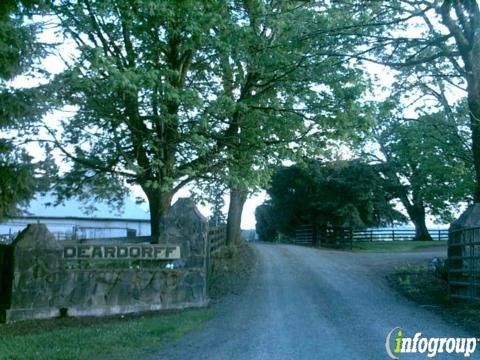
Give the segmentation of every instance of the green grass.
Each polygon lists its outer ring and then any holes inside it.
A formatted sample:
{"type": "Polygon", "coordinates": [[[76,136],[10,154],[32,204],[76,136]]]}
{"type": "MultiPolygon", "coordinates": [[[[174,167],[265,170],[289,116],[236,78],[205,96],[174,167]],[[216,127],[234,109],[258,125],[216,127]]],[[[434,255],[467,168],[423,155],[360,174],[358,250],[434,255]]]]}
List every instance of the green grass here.
{"type": "Polygon", "coordinates": [[[71,318],[41,321],[32,321],[0,325],[0,359],[60,359],[64,360],[73,359],[130,359],[157,351],[168,342],[178,339],[187,332],[200,328],[204,322],[212,317],[214,311],[210,309],[196,309],[164,314],[145,314],[141,316],[129,316],[104,319],[81,319],[71,318]]]}
{"type": "Polygon", "coordinates": [[[378,241],[376,242],[361,242],[353,243],[353,250],[365,251],[374,252],[397,252],[412,251],[426,248],[447,246],[447,241],[378,241]]]}

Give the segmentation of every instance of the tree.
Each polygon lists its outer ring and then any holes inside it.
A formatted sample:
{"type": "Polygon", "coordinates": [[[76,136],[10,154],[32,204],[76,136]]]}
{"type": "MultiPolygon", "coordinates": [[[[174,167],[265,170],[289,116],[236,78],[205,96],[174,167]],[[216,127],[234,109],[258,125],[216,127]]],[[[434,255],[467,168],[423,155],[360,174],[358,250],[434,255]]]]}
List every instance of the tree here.
{"type": "Polygon", "coordinates": [[[351,68],[347,62],[339,62],[328,54],[328,48],[349,46],[347,43],[333,43],[326,37],[303,39],[304,35],[313,24],[321,23],[326,27],[334,21],[344,22],[342,17],[331,18],[330,13],[317,11],[313,4],[290,1],[280,2],[254,1],[238,1],[230,9],[230,29],[224,32],[225,44],[229,44],[221,61],[218,75],[222,80],[223,92],[218,96],[225,109],[220,113],[228,125],[228,142],[224,150],[225,161],[223,181],[230,188],[230,198],[227,228],[227,242],[232,243],[239,239],[241,218],[244,204],[249,193],[267,184],[274,166],[287,159],[294,160],[307,155],[315,156],[323,150],[328,139],[344,136],[359,128],[365,119],[362,109],[356,101],[365,89],[361,72],[351,68]]]}
{"type": "Polygon", "coordinates": [[[394,1],[353,1],[338,5],[360,19],[353,27],[337,27],[331,30],[339,37],[348,38],[362,46],[362,50],[348,53],[336,53],[341,57],[346,57],[383,64],[402,71],[407,71],[431,82],[439,82],[452,88],[465,90],[468,104],[471,134],[471,145],[476,183],[473,193],[474,202],[480,202],[480,121],[480,66],[478,60],[480,56],[480,40],[478,36],[480,25],[480,12],[478,0],[425,0],[419,1],[398,0],[394,1]],[[410,30],[415,28],[415,34],[410,30]],[[374,32],[369,31],[374,28],[374,32]]]}
{"type": "Polygon", "coordinates": [[[256,208],[255,212],[256,224],[256,232],[260,240],[265,241],[272,242],[276,238],[277,234],[277,226],[275,217],[274,210],[271,205],[267,204],[262,204],[256,208]]]}
{"type": "Polygon", "coordinates": [[[225,145],[227,131],[212,124],[216,115],[212,110],[218,87],[214,72],[222,46],[218,42],[218,32],[222,29],[224,5],[223,1],[205,1],[107,0],[56,1],[50,9],[58,18],[60,27],[66,38],[74,40],[79,56],[66,63],[67,68],[50,84],[56,95],[57,106],[71,105],[77,109],[73,117],[64,120],[61,134],[49,128],[55,146],[62,151],[71,168],[62,178],[57,188],[60,198],[75,196],[86,198],[95,197],[112,201],[118,200],[127,190],[127,183],[140,186],[149,202],[152,238],[158,242],[160,220],[167,209],[175,192],[194,179],[196,175],[211,171],[218,165],[216,155],[225,145]]]}
{"type": "Polygon", "coordinates": [[[426,215],[430,214],[445,222],[452,221],[453,215],[458,208],[459,203],[469,198],[474,186],[473,179],[473,167],[466,148],[465,136],[469,134],[462,131],[468,118],[459,108],[453,117],[447,117],[444,112],[439,112],[422,116],[417,119],[404,120],[398,119],[389,111],[381,116],[378,124],[371,133],[378,146],[378,153],[365,154],[377,164],[377,168],[388,184],[387,191],[400,200],[416,230],[415,240],[432,240],[426,226],[426,215]]]}
{"type": "Polygon", "coordinates": [[[38,24],[27,24],[24,19],[32,8],[38,6],[39,1],[3,1],[0,5],[0,128],[2,135],[0,139],[0,219],[14,215],[18,212],[18,206],[26,204],[34,195],[38,191],[47,188],[47,179],[46,172],[51,166],[50,161],[34,161],[22,146],[21,133],[26,127],[39,120],[44,111],[42,107],[42,94],[36,90],[15,88],[7,83],[18,75],[26,73],[34,74],[36,69],[31,67],[44,53],[44,47],[36,40],[36,35],[41,29],[38,24]]]}
{"type": "Polygon", "coordinates": [[[403,216],[392,207],[390,194],[385,191],[383,179],[378,175],[373,167],[355,159],[351,161],[337,161],[328,163],[308,162],[306,167],[294,166],[279,169],[272,178],[271,186],[268,190],[269,199],[262,209],[257,210],[257,222],[260,229],[266,229],[269,233],[273,233],[273,229],[288,236],[293,236],[298,225],[311,224],[319,227],[330,226],[362,228],[381,225],[406,220],[403,216]],[[270,219],[274,219],[274,225],[270,219]]]}

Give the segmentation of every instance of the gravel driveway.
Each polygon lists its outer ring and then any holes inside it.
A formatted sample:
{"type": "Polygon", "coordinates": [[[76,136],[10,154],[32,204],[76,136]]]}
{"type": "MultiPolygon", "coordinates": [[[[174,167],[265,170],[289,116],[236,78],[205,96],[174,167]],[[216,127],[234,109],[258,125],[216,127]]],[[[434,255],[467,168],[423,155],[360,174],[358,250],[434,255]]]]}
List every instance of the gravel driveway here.
{"type": "MultiPolygon", "coordinates": [[[[469,335],[443,322],[434,312],[407,300],[390,288],[385,280],[385,272],[401,263],[425,261],[436,256],[445,256],[444,250],[426,250],[408,253],[365,253],[315,249],[290,245],[274,245],[258,243],[254,245],[258,258],[258,270],[243,293],[229,297],[219,304],[217,316],[206,324],[204,328],[187,336],[172,344],[156,355],[154,359],[368,359],[386,359],[385,340],[387,332],[399,325],[410,336],[419,331],[426,336],[452,337],[469,335]]],[[[478,358],[480,350],[469,358],[478,358]]],[[[463,358],[463,355],[456,355],[449,358],[463,358]]],[[[413,358],[405,355],[400,358],[413,358]]]]}

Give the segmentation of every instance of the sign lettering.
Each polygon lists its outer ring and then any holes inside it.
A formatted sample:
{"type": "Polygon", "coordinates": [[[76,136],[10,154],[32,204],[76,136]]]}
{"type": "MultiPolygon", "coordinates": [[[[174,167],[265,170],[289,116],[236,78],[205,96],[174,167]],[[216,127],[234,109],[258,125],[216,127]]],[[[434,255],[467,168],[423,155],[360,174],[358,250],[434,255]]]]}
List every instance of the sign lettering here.
{"type": "Polygon", "coordinates": [[[130,245],[126,246],[122,245],[64,245],[63,257],[66,259],[125,259],[152,260],[167,260],[180,259],[180,246],[144,245],[130,245]]]}

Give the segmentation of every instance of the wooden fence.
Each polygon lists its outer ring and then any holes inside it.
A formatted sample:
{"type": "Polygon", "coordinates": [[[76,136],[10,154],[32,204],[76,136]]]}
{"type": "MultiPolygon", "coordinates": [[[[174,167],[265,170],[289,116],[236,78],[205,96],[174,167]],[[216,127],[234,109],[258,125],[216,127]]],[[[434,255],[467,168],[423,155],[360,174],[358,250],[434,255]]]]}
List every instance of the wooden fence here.
{"type": "MultiPolygon", "coordinates": [[[[353,230],[352,234],[353,236],[353,241],[361,241],[365,242],[372,241],[405,241],[412,240],[416,234],[414,229],[371,229],[367,230],[353,230]]],[[[444,241],[448,241],[448,230],[429,230],[429,233],[433,240],[444,241]]]]}
{"type": "Polygon", "coordinates": [[[209,242],[209,247],[210,255],[212,255],[216,253],[225,245],[226,241],[226,225],[218,225],[220,226],[210,227],[209,230],[208,234],[209,242]]]}
{"type": "MultiPolygon", "coordinates": [[[[314,246],[321,246],[345,248],[352,248],[354,242],[396,241],[409,241],[415,238],[415,229],[357,229],[342,227],[326,227],[316,228],[310,225],[300,225],[296,230],[295,243],[299,245],[314,246]]],[[[448,230],[428,230],[433,240],[445,241],[448,240],[448,230]]]]}
{"type": "Polygon", "coordinates": [[[467,229],[461,229],[450,231],[449,237],[447,266],[448,270],[448,291],[450,299],[459,299],[479,303],[480,301],[480,228],[471,228],[467,229]]]}

